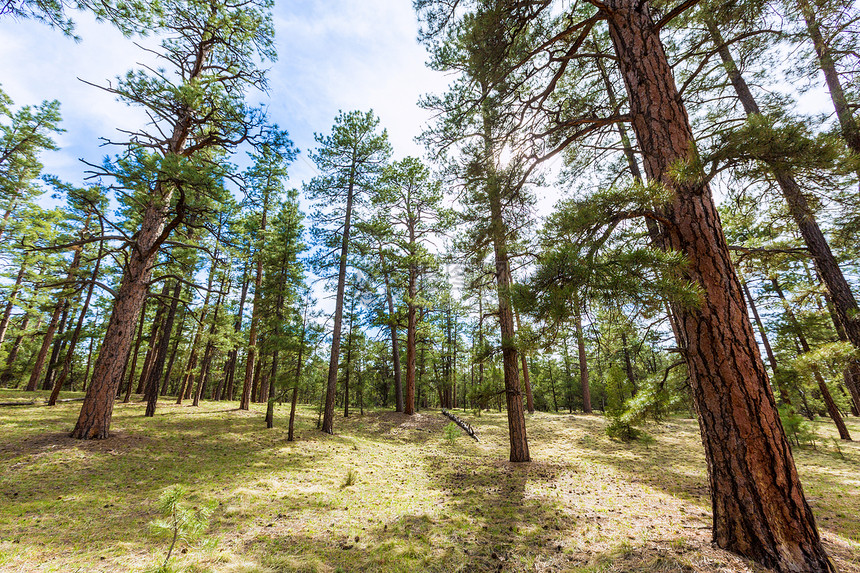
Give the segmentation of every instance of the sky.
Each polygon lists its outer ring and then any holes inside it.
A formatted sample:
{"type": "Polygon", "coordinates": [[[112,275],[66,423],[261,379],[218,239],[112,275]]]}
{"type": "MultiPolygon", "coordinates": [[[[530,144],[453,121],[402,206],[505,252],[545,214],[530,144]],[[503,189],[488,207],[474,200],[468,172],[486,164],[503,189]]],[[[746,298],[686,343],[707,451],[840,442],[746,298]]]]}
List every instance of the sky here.
{"type": "MultiPolygon", "coordinates": [[[[268,105],[270,119],[288,132],[302,153],[291,169],[289,185],[298,187],[316,174],[307,152],[315,147],[314,133],[328,133],[338,111],[373,109],[389,133],[396,158],[424,153],[414,141],[430,114],[416,105],[421,94],[444,91],[448,81],[443,75],[425,68],[426,52],[416,40],[418,25],[410,0],[278,0],[274,10],[278,61],[269,64],[269,92],[251,94],[248,101],[268,105]]],[[[82,184],[87,168],[79,159],[97,163],[112,150],[101,146],[103,137],[121,139],[116,127],[136,128],[147,120],[141,111],[116,101],[113,96],[84,82],[102,85],[141,63],[154,61],[134,43],[156,47],[154,38],[127,39],[109,25],[96,22],[86,14],[74,13],[79,43],[38,22],[0,18],[0,83],[18,107],[47,100],[59,99],[65,132],[56,138],[61,150],[42,155],[45,171],[75,184],[82,184]]]]}

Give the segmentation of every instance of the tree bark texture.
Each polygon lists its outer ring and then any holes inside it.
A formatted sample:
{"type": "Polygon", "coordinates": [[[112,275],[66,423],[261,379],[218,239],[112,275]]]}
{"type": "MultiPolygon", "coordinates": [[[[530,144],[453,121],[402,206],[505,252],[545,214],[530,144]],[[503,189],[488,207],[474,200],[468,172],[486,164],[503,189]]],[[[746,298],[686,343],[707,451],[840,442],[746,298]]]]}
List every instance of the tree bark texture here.
{"type": "Polygon", "coordinates": [[[820,542],[812,513],[806,501],[746,310],[742,288],[733,267],[711,192],[704,179],[679,180],[671,175],[678,165],[695,161],[694,137],[647,2],[613,0],[596,4],[604,13],[628,94],[632,126],[642,152],[646,175],[650,181],[662,183],[675,192],[675,198],[661,210],[668,223],[663,229],[665,247],[684,253],[689,260],[684,273],[702,289],[699,306],[681,309],[679,321],[687,342],[686,357],[706,455],[713,508],[713,537],[717,546],[740,554],[779,571],[835,571],[820,542]]]}
{"type": "Polygon", "coordinates": [[[146,207],[136,242],[130,250],[128,262],[118,289],[102,346],[93,368],[93,375],[77,422],[71,436],[80,439],[103,439],[108,437],[114,401],[120,383],[125,360],[132,342],[133,335],[146,295],[158,247],[158,242],[164,228],[172,191],[166,191],[157,199],[153,199],[146,207]]]}

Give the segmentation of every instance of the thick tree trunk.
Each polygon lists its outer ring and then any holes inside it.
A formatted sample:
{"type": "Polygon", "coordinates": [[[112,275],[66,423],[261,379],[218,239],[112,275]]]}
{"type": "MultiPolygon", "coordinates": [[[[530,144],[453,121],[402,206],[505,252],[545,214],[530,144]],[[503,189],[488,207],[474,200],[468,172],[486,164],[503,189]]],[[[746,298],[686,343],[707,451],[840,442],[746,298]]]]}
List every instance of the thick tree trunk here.
{"type": "MultiPolygon", "coordinates": [[[[326,389],[322,431],[329,434],[333,434],[333,423],[338,374],[340,345],[343,311],[350,229],[353,202],[354,184],[350,178],[348,190],[339,266],[337,292],[335,302],[335,311],[332,335],[332,344],[326,389]]],[[[353,164],[350,174],[351,177],[355,169],[353,164]]]]}
{"type": "Polygon", "coordinates": [[[672,175],[679,163],[695,163],[695,145],[689,121],[646,1],[613,0],[598,4],[605,15],[628,95],[632,125],[643,156],[648,180],[665,185],[676,193],[662,213],[668,223],[663,229],[666,247],[684,253],[689,260],[684,273],[703,291],[698,307],[681,309],[679,320],[687,342],[686,357],[706,455],[713,506],[713,539],[719,547],[733,551],[779,571],[835,571],[822,546],[811,511],[805,498],[746,311],[742,288],[734,270],[709,187],[702,177],[683,181],[672,175]]]}
{"type": "Polygon", "coordinates": [[[589,374],[583,328],[582,329],[581,308],[581,302],[577,298],[574,316],[577,340],[580,376],[580,380],[583,397],[583,411],[586,413],[592,413],[592,408],[589,379],[589,374]]]}
{"type": "Polygon", "coordinates": [[[145,299],[154,262],[161,242],[172,191],[158,192],[146,207],[136,242],[129,252],[129,258],[118,289],[102,346],[93,369],[93,375],[76,425],[71,435],[80,439],[101,439],[108,438],[114,401],[139,315],[145,299]]]}

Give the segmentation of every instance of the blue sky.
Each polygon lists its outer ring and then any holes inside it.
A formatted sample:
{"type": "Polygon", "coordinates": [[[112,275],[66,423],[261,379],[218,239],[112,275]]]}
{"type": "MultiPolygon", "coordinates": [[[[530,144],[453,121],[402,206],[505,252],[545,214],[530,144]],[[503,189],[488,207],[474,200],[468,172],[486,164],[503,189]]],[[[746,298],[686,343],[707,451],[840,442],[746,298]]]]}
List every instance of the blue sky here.
{"type": "MultiPolygon", "coordinates": [[[[388,130],[397,157],[423,154],[413,140],[429,116],[415,104],[422,93],[443,91],[447,82],[445,77],[424,67],[426,52],[416,41],[417,21],[409,0],[280,0],[275,7],[276,41],[279,58],[269,69],[270,93],[251,94],[250,101],[268,104],[271,119],[289,132],[302,154],[291,170],[291,186],[315,176],[306,152],[314,147],[313,132],[328,133],[338,110],[373,109],[388,130]]],[[[140,111],[115,101],[112,96],[77,79],[101,85],[141,63],[153,60],[132,43],[108,25],[96,23],[86,13],[73,14],[82,41],[78,43],[37,22],[0,19],[0,82],[17,106],[55,99],[60,100],[65,132],[57,138],[62,150],[43,155],[46,171],[74,183],[82,183],[85,167],[77,158],[97,162],[111,150],[100,146],[100,137],[122,137],[115,131],[120,125],[131,129],[147,121],[140,111]]],[[[143,39],[144,44],[155,45],[154,39],[143,39]]]]}

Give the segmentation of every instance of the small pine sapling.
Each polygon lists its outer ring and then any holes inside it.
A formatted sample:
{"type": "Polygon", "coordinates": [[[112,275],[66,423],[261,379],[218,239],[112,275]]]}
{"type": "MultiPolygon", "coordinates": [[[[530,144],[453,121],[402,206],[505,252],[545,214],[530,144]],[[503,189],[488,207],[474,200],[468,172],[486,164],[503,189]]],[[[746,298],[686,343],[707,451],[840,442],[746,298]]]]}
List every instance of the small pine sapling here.
{"type": "Polygon", "coordinates": [[[450,422],[444,429],[443,438],[448,442],[450,446],[454,446],[458,437],[460,433],[460,429],[454,422],[450,422]]]}
{"type": "Polygon", "coordinates": [[[208,526],[209,518],[214,508],[212,505],[189,507],[182,502],[187,493],[186,489],[178,484],[164,490],[158,499],[158,510],[162,518],[150,522],[150,528],[153,534],[158,537],[170,537],[171,541],[163,564],[154,571],[158,573],[166,573],[170,571],[168,564],[177,541],[192,543],[201,536],[208,526]]]}

